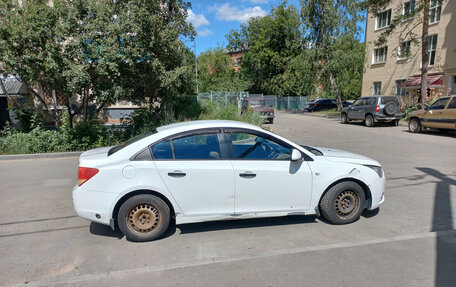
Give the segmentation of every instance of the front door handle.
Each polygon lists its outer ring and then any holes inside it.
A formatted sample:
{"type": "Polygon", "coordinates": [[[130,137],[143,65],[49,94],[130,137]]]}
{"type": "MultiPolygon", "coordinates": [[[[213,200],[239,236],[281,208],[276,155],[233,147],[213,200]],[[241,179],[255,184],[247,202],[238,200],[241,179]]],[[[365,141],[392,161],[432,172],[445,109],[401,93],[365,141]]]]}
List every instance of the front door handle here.
{"type": "Polygon", "coordinates": [[[178,170],[174,170],[176,171],[170,172],[169,171],[168,176],[175,177],[179,178],[187,176],[185,175],[187,174],[183,172],[178,170]]]}
{"type": "Polygon", "coordinates": [[[249,172],[241,173],[239,175],[240,177],[247,178],[252,178],[256,177],[256,174],[252,172],[248,171],[249,172]]]}

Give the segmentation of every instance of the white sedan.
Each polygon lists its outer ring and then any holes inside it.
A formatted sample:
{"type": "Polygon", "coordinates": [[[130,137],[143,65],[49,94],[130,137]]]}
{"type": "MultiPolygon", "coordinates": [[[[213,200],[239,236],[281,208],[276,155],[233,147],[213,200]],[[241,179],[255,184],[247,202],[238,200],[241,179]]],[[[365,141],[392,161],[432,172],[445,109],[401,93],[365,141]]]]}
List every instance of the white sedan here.
{"type": "Polygon", "coordinates": [[[118,146],[89,150],[81,155],[79,161],[78,183],[73,190],[74,207],[78,215],[89,220],[119,228],[128,239],[134,241],[146,241],[158,238],[166,231],[172,217],[179,224],[218,220],[295,215],[322,215],[333,224],[344,224],[356,221],[364,209],[374,210],[384,201],[385,177],[379,162],[364,156],[344,151],[298,145],[284,138],[253,125],[239,122],[214,120],[186,122],[162,126],[152,132],[140,135],[118,146]]]}

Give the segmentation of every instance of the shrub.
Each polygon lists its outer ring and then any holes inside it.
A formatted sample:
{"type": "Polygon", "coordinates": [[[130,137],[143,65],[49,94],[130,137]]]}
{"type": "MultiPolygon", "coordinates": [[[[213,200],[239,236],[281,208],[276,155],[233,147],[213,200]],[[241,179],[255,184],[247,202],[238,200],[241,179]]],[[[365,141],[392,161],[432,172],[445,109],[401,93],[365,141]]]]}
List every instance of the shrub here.
{"type": "Polygon", "coordinates": [[[203,110],[199,117],[200,120],[229,120],[246,122],[254,124],[260,126],[264,121],[259,113],[254,111],[250,108],[245,112],[241,115],[240,111],[236,105],[229,105],[221,106],[216,103],[205,102],[203,105],[203,110]]]}

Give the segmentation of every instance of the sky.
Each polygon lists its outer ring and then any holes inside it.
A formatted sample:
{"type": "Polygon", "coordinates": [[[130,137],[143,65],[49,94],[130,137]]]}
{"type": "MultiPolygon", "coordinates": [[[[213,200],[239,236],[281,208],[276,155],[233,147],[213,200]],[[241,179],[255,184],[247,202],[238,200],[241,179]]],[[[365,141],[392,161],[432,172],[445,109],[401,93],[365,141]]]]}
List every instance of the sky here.
{"type": "MultiPolygon", "coordinates": [[[[197,55],[209,49],[217,48],[219,46],[225,47],[227,44],[226,35],[233,29],[239,29],[241,24],[247,22],[250,17],[261,17],[269,14],[271,8],[278,6],[284,0],[211,0],[191,0],[192,7],[188,11],[187,22],[192,23],[198,34],[196,38],[196,47],[197,55]]],[[[186,38],[185,44],[194,51],[194,43],[186,38]]],[[[299,0],[289,0],[287,4],[292,4],[299,8],[299,0]]],[[[361,34],[361,41],[364,41],[364,31],[361,34]]],[[[360,27],[364,28],[364,23],[360,23],[360,27]]]]}

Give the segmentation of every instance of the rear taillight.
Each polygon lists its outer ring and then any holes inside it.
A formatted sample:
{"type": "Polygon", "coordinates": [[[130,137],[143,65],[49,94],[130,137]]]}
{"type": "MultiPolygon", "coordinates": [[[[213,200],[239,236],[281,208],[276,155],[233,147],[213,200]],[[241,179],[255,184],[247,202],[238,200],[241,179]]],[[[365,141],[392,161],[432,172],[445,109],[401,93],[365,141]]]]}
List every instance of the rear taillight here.
{"type": "Polygon", "coordinates": [[[400,110],[402,113],[403,110],[403,106],[401,102],[400,110]]]}
{"type": "Polygon", "coordinates": [[[314,106],[317,107],[317,104],[315,102],[314,106]]]}
{"type": "Polygon", "coordinates": [[[379,112],[380,110],[380,106],[378,104],[376,107],[376,112],[379,112]]]}
{"type": "Polygon", "coordinates": [[[83,184],[99,172],[99,170],[95,168],[79,167],[78,172],[78,186],[80,186],[83,184]]]}

